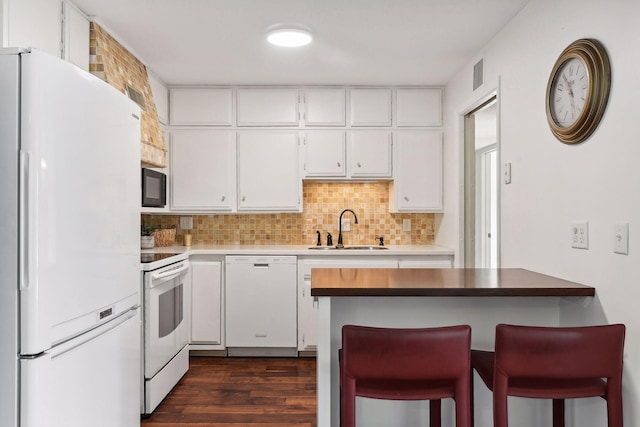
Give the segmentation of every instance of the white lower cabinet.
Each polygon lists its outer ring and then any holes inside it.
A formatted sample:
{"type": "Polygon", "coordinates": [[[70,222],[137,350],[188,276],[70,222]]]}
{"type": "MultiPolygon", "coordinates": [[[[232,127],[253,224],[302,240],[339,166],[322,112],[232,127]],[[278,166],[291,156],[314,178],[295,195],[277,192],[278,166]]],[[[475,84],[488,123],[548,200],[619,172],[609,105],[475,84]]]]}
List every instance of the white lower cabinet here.
{"type": "Polygon", "coordinates": [[[317,304],[311,294],[311,270],[314,268],[398,268],[398,262],[396,258],[377,257],[373,258],[365,257],[343,257],[328,259],[327,258],[321,259],[314,258],[304,259],[300,259],[298,265],[298,351],[316,351],[317,343],[317,304]]]}
{"type": "Polygon", "coordinates": [[[225,260],[226,280],[226,339],[229,355],[297,355],[296,318],[296,282],[297,260],[296,256],[227,256],[225,260]]]}
{"type": "Polygon", "coordinates": [[[192,279],[191,292],[191,349],[203,349],[208,350],[224,348],[222,321],[223,305],[222,283],[223,279],[223,260],[210,257],[191,256],[191,275],[192,279]]]}

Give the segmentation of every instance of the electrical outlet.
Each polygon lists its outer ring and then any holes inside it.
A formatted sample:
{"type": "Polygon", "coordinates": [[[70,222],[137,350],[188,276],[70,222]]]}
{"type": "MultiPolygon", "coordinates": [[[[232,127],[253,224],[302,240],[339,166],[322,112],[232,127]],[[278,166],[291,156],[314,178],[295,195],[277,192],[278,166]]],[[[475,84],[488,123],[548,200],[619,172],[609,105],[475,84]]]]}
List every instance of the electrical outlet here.
{"type": "Polygon", "coordinates": [[[403,231],[411,231],[411,220],[409,219],[403,219],[402,228],[403,231]]]}
{"type": "Polygon", "coordinates": [[[614,252],[620,254],[628,255],[628,223],[615,223],[614,226],[614,252]]]}
{"type": "Polygon", "coordinates": [[[351,229],[351,220],[346,218],[344,219],[342,219],[342,231],[350,231],[351,229]]]}
{"type": "Polygon", "coordinates": [[[589,234],[588,229],[588,221],[574,221],[571,225],[571,229],[572,247],[582,249],[588,249],[589,234]]]}
{"type": "Polygon", "coordinates": [[[193,218],[190,216],[181,216],[180,219],[180,228],[184,230],[189,230],[193,228],[193,218]]]}

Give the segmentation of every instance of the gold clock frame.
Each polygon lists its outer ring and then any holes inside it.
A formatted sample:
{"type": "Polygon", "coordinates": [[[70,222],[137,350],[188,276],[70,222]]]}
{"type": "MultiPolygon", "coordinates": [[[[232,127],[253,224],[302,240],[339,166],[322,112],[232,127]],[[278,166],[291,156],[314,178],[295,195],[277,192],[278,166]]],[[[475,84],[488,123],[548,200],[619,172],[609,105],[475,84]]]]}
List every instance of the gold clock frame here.
{"type": "Polygon", "coordinates": [[[554,66],[549,78],[546,93],[546,113],[548,122],[552,132],[558,140],[566,144],[576,144],[584,141],[594,132],[601,120],[607,105],[611,83],[611,69],[608,55],[603,45],[595,39],[579,39],[572,43],[561,53],[554,66]],[[569,126],[563,127],[558,124],[551,113],[551,102],[553,98],[551,92],[552,84],[558,76],[558,70],[566,61],[573,58],[577,58],[585,63],[588,74],[590,78],[584,107],[577,120],[569,126]]]}

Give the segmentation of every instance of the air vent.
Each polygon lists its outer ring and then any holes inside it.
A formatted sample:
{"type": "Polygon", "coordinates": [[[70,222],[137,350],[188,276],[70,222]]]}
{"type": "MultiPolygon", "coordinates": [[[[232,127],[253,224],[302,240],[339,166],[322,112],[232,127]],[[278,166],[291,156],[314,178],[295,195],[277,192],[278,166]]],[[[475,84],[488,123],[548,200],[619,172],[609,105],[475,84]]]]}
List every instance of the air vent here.
{"type": "Polygon", "coordinates": [[[475,90],[483,84],[483,58],[474,65],[473,74],[473,90],[475,90]]]}
{"type": "Polygon", "coordinates": [[[129,98],[135,102],[143,111],[146,110],[146,105],[144,97],[142,93],[129,85],[127,85],[127,91],[129,98]]]}

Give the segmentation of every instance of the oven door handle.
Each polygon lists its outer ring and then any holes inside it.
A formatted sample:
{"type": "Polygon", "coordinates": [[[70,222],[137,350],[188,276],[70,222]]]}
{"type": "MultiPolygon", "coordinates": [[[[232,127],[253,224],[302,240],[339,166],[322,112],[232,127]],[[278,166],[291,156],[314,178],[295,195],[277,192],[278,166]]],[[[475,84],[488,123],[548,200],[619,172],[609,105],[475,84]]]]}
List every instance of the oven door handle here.
{"type": "MultiPolygon", "coordinates": [[[[185,263],[185,264],[178,268],[163,272],[159,273],[155,273],[151,275],[151,277],[152,281],[161,280],[161,279],[168,280],[178,276],[179,275],[184,271],[186,271],[189,267],[189,265],[185,263]]],[[[154,286],[153,284],[152,287],[154,286]]]]}

